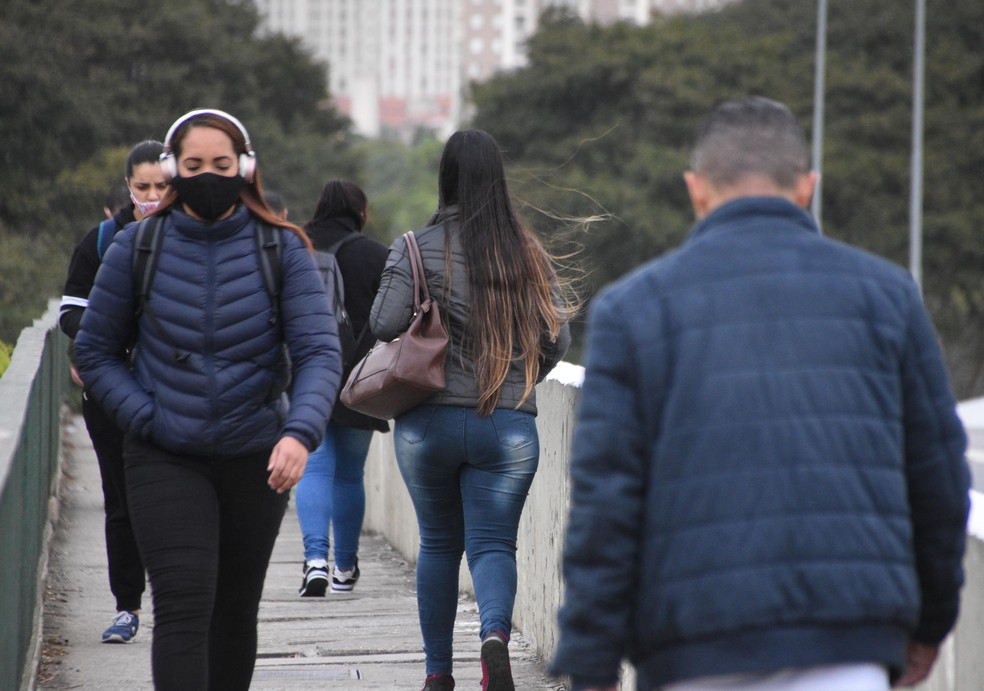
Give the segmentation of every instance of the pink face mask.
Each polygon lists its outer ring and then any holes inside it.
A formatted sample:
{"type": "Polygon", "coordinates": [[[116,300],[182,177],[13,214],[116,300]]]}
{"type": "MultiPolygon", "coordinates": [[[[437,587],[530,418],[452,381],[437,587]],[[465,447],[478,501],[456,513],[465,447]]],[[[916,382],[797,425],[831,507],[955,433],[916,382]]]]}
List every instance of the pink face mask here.
{"type": "Polygon", "coordinates": [[[160,201],[155,201],[141,202],[137,200],[131,192],[130,197],[135,207],[142,216],[146,217],[155,211],[160,206],[160,201]]]}

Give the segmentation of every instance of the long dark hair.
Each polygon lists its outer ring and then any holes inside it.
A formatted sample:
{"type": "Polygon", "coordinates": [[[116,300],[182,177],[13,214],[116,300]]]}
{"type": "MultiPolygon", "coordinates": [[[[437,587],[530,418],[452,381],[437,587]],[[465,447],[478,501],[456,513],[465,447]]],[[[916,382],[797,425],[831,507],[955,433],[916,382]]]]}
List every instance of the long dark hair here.
{"type": "Polygon", "coordinates": [[[492,136],[480,129],[455,132],[448,140],[441,158],[439,176],[439,199],[442,206],[458,205],[460,233],[469,283],[470,316],[464,343],[475,364],[479,395],[478,409],[480,414],[490,414],[497,405],[502,387],[514,359],[522,360],[525,371],[524,401],[531,395],[539,377],[540,342],[544,329],[555,340],[568,314],[557,303],[558,280],[549,255],[515,210],[507,185],[501,151],[492,136]]]}
{"type": "Polygon", "coordinates": [[[356,227],[361,230],[365,225],[368,202],[365,192],[355,183],[347,180],[337,179],[332,179],[324,183],[313,218],[304,225],[306,229],[332,218],[348,217],[356,223],[356,227]]]}
{"type": "MultiPolygon", "coordinates": [[[[231,138],[236,154],[247,154],[246,140],[242,132],[233,122],[215,113],[206,112],[190,118],[181,124],[173,134],[169,142],[170,150],[176,158],[180,158],[184,138],[192,127],[209,127],[222,131],[231,138]]],[[[283,219],[268,206],[264,196],[258,167],[251,180],[240,192],[240,199],[254,215],[272,226],[279,226],[297,234],[302,239],[309,250],[313,251],[313,245],[304,231],[297,226],[283,219]]],[[[155,213],[164,213],[179,201],[174,185],[170,185],[160,205],[155,213]]]]}

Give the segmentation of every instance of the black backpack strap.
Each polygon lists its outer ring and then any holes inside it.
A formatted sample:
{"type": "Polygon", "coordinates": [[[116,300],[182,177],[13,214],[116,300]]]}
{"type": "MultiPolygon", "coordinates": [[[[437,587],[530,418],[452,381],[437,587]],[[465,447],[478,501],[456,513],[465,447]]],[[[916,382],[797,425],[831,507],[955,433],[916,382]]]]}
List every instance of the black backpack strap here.
{"type": "Polygon", "coordinates": [[[346,234],[340,239],[327,248],[325,251],[337,256],[338,252],[348,243],[361,237],[360,233],[355,232],[351,232],[346,234]]]}
{"type": "MultiPolygon", "coordinates": [[[[337,256],[343,247],[349,243],[362,237],[362,234],[358,232],[351,232],[346,234],[340,239],[328,247],[325,251],[336,256],[336,264],[338,264],[337,260],[337,256]]],[[[367,319],[359,333],[354,335],[355,339],[355,347],[353,356],[361,351],[360,347],[366,335],[369,331],[369,320],[367,319]]],[[[337,274],[336,283],[342,281],[340,263],[337,268],[337,274]]],[[[355,363],[353,362],[342,363],[347,367],[355,363]]]]}
{"type": "Polygon", "coordinates": [[[180,362],[186,361],[191,354],[181,350],[168,332],[161,327],[154,314],[149,301],[150,292],[165,237],[164,215],[154,215],[140,221],[137,226],[132,255],[132,277],[137,304],[135,313],[137,318],[143,315],[147,318],[164,341],[174,349],[175,359],[180,362]]]}
{"type": "MultiPolygon", "coordinates": [[[[257,218],[255,224],[255,238],[258,261],[265,288],[271,300],[271,312],[270,325],[276,325],[280,320],[280,297],[282,282],[282,229],[257,218]]],[[[268,401],[278,400],[289,387],[292,379],[292,370],[289,350],[286,343],[281,342],[282,357],[278,364],[277,374],[268,394],[268,401]]]]}
{"type": "Polygon", "coordinates": [[[266,289],[271,299],[271,324],[279,323],[280,318],[280,296],[282,265],[282,256],[281,229],[258,219],[256,223],[256,234],[257,252],[261,271],[266,289]]]}
{"type": "Polygon", "coordinates": [[[163,216],[155,215],[140,221],[137,226],[132,255],[132,275],[137,304],[136,312],[139,317],[145,310],[164,238],[163,216]]]}

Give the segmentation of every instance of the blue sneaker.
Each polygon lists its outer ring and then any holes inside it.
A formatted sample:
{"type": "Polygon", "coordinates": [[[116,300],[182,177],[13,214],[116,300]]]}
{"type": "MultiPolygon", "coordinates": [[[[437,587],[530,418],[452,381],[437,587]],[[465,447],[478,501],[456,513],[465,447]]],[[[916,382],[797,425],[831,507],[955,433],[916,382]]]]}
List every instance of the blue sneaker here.
{"type": "Polygon", "coordinates": [[[139,620],[138,616],[125,611],[119,613],[113,618],[113,623],[102,635],[102,643],[130,643],[137,633],[139,626],[139,620]]]}

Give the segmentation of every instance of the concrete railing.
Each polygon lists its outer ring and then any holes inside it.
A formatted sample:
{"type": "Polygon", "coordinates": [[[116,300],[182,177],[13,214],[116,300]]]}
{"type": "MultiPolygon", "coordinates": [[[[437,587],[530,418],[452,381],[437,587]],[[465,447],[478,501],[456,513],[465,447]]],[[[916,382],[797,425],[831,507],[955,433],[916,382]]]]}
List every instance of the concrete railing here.
{"type": "MultiPolygon", "coordinates": [[[[23,332],[16,345],[10,366],[0,382],[0,689],[33,689],[34,671],[26,663],[41,645],[40,616],[47,555],[44,548],[57,512],[56,498],[60,464],[60,412],[63,395],[69,386],[67,340],[57,328],[57,301],[53,301],[44,317],[23,332]]],[[[560,565],[569,501],[568,457],[575,411],[580,394],[575,367],[563,364],[558,374],[538,387],[540,462],[520,528],[518,560],[519,578],[514,621],[536,654],[548,660],[556,645],[556,616],[563,594],[560,565]]],[[[933,674],[918,691],[976,691],[984,687],[984,658],[979,652],[984,645],[984,496],[972,492],[974,506],[968,534],[965,587],[958,626],[944,646],[933,674]]],[[[395,462],[391,435],[375,435],[366,470],[367,511],[365,529],[383,534],[411,563],[416,559],[418,536],[414,511],[395,462]]],[[[471,593],[471,581],[466,566],[462,566],[461,590],[471,593]]],[[[622,689],[631,689],[633,676],[627,668],[622,689]]]]}
{"type": "MultiPolygon", "coordinates": [[[[537,422],[541,446],[540,464],[523,514],[518,543],[518,589],[513,622],[539,657],[547,661],[553,653],[557,640],[556,615],[562,599],[561,558],[570,494],[568,470],[574,415],[580,393],[578,386],[567,369],[560,381],[549,379],[537,388],[538,413],[537,422]]],[[[981,514],[972,516],[965,563],[966,579],[960,618],[954,632],[943,646],[938,663],[929,679],[917,687],[917,691],[979,691],[984,685],[984,614],[984,496],[972,491],[972,497],[981,514]]],[[[382,534],[411,563],[415,563],[419,537],[414,510],[396,464],[391,434],[377,435],[373,441],[366,469],[367,506],[365,529],[382,534]]],[[[462,592],[473,594],[471,579],[463,559],[460,582],[462,592]]],[[[634,689],[634,673],[625,665],[621,689],[634,689]]]]}
{"type": "MultiPolygon", "coordinates": [[[[556,615],[561,596],[560,556],[569,503],[568,461],[574,409],[580,394],[580,387],[552,378],[539,385],[537,391],[538,416],[537,424],[541,447],[539,466],[521,522],[518,540],[518,594],[513,621],[538,653],[545,653],[553,650],[556,640],[556,615]]],[[[376,434],[366,465],[366,506],[365,529],[383,534],[394,547],[413,564],[416,559],[419,536],[414,509],[396,463],[391,434],[376,434]]],[[[463,559],[460,580],[461,591],[473,594],[471,578],[463,559]]]]}
{"type": "Polygon", "coordinates": [[[30,664],[41,644],[41,607],[47,560],[47,540],[52,530],[52,521],[57,512],[55,501],[60,468],[60,414],[63,395],[69,386],[68,341],[56,326],[58,301],[52,301],[46,314],[31,327],[23,330],[15,346],[10,364],[0,381],[0,689],[32,689],[35,671],[30,664]]]}

